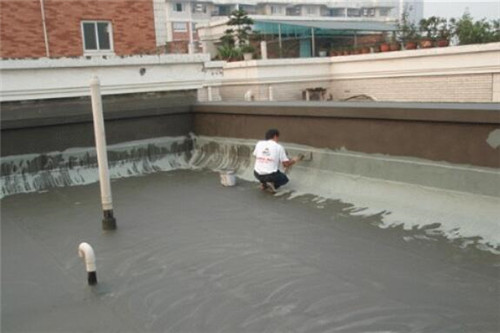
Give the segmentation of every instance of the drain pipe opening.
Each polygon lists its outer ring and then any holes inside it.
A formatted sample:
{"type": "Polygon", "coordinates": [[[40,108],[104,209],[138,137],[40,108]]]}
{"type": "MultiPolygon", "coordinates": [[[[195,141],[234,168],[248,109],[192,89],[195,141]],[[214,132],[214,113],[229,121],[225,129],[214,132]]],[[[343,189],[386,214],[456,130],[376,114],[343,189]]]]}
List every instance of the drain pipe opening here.
{"type": "Polygon", "coordinates": [[[96,285],[97,283],[96,267],[95,260],[95,256],[93,248],[88,244],[88,243],[84,242],[79,245],[78,251],[79,257],[83,258],[85,262],[87,274],[88,276],[88,284],[91,285],[96,285]]]}

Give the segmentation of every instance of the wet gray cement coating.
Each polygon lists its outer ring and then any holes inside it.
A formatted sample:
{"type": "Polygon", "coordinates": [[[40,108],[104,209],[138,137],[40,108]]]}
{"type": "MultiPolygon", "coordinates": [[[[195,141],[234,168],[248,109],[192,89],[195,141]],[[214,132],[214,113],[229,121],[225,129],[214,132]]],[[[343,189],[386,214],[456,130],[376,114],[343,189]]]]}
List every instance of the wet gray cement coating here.
{"type": "Polygon", "coordinates": [[[354,216],[349,205],[336,201],[321,202],[310,196],[291,198],[260,192],[256,184],[240,181],[236,187],[226,188],[220,185],[218,174],[207,171],[174,171],[112,181],[114,207],[119,229],[108,233],[101,231],[99,189],[97,184],[53,189],[46,192],[10,196],[2,199],[1,240],[2,332],[500,332],[499,310],[500,258],[471,246],[464,248],[439,236],[431,237],[419,230],[383,229],[378,227],[379,216],[354,216]],[[77,254],[77,247],[82,240],[90,243],[96,251],[98,286],[87,286],[84,264],[77,254]]]}

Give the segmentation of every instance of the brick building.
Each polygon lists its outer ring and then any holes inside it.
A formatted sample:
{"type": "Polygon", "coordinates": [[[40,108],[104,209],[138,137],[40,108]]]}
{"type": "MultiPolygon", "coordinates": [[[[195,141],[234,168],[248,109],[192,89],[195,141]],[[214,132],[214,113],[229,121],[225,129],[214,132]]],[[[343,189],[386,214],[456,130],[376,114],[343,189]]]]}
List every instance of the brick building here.
{"type": "Polygon", "coordinates": [[[74,57],[98,55],[126,55],[150,53],[155,51],[156,46],[153,5],[151,0],[0,0],[0,58],[74,57]]]}

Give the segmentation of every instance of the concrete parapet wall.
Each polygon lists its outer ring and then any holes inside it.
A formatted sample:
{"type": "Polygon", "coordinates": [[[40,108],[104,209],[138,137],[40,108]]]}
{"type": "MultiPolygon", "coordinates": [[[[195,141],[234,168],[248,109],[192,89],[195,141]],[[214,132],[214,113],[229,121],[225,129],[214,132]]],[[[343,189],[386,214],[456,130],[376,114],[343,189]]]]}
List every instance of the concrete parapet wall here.
{"type": "Polygon", "coordinates": [[[442,102],[489,102],[497,100],[492,96],[493,78],[493,74],[466,74],[464,75],[448,75],[417,77],[378,78],[364,79],[351,79],[333,80],[331,83],[331,93],[334,100],[344,100],[353,96],[366,95],[378,101],[397,101],[442,102]]]}
{"type": "MultiPolygon", "coordinates": [[[[91,103],[89,97],[84,98],[25,102],[16,102],[2,103],[1,140],[1,156],[52,152],[78,147],[91,147],[95,145],[91,103]]],[[[109,144],[167,136],[178,136],[187,135],[192,129],[192,122],[193,118],[190,107],[196,100],[196,90],[161,93],[135,94],[103,97],[103,106],[107,140],[109,144]]]]}
{"type": "Polygon", "coordinates": [[[261,139],[268,128],[278,128],[281,132],[283,141],[315,147],[335,150],[344,149],[354,152],[416,158],[432,161],[492,168],[500,168],[500,147],[487,140],[500,129],[500,114],[498,104],[487,105],[463,104],[384,103],[354,102],[320,103],[315,102],[261,103],[221,103],[199,104],[194,107],[194,132],[199,135],[252,139],[261,139]]]}
{"type": "MultiPolygon", "coordinates": [[[[338,101],[359,95],[366,95],[378,101],[419,101],[442,102],[500,102],[500,80],[500,43],[485,44],[379,53],[323,58],[259,60],[231,63],[225,64],[221,90],[221,95],[225,101],[244,101],[243,91],[259,91],[272,85],[276,96],[275,100],[289,101],[302,99],[302,91],[307,88],[323,87],[328,90],[327,95],[338,101]]],[[[267,96],[260,95],[254,100],[264,100],[267,96]]]]}
{"type": "Polygon", "coordinates": [[[28,60],[13,59],[0,61],[0,70],[2,87],[0,91],[0,102],[69,98],[90,96],[89,83],[92,77],[97,75],[101,82],[101,90],[103,95],[129,94],[200,89],[205,86],[213,84],[222,74],[222,63],[216,62],[210,62],[207,54],[198,54],[194,55],[158,55],[123,57],[49,59],[45,58],[28,60]]]}
{"type": "MultiPolygon", "coordinates": [[[[410,184],[445,190],[470,193],[495,197],[500,197],[500,171],[495,169],[471,166],[463,166],[442,162],[433,162],[415,158],[395,157],[377,154],[367,154],[338,150],[322,149],[285,142],[281,142],[290,157],[300,153],[311,157],[299,163],[297,167],[308,171],[315,178],[319,172],[330,172],[335,174],[355,176],[394,182],[410,184]]],[[[215,169],[223,167],[237,169],[240,176],[249,180],[254,179],[253,172],[253,159],[252,152],[258,140],[212,137],[203,137],[195,137],[198,154],[194,154],[192,160],[193,164],[215,169]],[[206,160],[204,164],[196,160],[198,159],[206,160]]]]}

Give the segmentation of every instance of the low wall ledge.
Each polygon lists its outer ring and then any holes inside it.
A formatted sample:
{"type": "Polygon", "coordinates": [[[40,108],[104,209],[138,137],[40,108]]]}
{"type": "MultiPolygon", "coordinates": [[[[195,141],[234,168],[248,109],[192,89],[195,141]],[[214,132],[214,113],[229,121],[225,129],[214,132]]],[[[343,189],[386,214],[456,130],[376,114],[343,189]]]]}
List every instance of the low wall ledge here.
{"type": "Polygon", "coordinates": [[[422,103],[400,102],[309,102],[302,101],[298,102],[226,102],[198,103],[193,106],[194,113],[206,113],[250,115],[268,115],[290,117],[313,117],[379,119],[411,121],[446,122],[500,124],[500,103],[422,103]]]}

